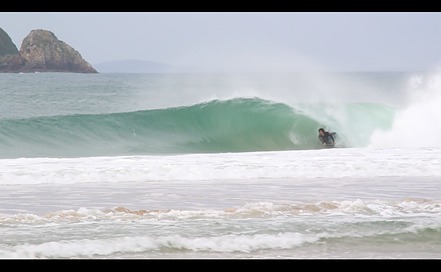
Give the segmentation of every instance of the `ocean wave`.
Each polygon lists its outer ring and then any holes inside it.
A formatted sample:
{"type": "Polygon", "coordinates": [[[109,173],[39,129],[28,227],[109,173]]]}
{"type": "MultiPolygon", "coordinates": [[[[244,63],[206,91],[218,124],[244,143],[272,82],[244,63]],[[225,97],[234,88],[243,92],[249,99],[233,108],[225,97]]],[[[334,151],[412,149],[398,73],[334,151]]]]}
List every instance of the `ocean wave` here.
{"type": "Polygon", "coordinates": [[[250,98],[241,97],[225,100],[212,100],[192,105],[159,109],[99,114],[76,114],[0,120],[0,158],[37,157],[62,157],[163,154],[264,151],[297,150],[316,149],[321,147],[317,139],[317,131],[320,126],[337,132],[339,145],[347,147],[360,147],[368,145],[370,137],[375,130],[391,128],[395,111],[392,107],[376,103],[316,104],[303,104],[291,105],[267,100],[256,97],[250,98]]]}

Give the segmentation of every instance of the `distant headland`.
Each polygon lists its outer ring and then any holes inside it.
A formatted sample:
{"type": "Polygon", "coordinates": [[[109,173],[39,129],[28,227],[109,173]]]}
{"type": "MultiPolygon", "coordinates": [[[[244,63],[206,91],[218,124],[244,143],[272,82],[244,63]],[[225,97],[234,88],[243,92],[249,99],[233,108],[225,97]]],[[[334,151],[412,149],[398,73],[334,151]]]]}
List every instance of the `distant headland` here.
{"type": "Polygon", "coordinates": [[[21,73],[42,72],[61,72],[84,73],[99,73],[88,62],[83,59],[79,52],[64,42],[59,40],[52,32],[40,29],[32,30],[29,35],[25,37],[19,51],[8,34],[0,27],[0,73],[21,73]]]}

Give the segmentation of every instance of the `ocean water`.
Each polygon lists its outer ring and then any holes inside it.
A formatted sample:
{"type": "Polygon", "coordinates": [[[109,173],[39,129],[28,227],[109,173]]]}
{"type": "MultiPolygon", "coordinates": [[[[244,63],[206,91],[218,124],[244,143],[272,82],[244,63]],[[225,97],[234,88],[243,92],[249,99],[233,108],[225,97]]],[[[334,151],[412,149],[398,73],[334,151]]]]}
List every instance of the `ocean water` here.
{"type": "Polygon", "coordinates": [[[0,74],[0,258],[5,259],[441,259],[441,123],[437,119],[441,113],[441,74],[434,72],[420,73],[367,72],[359,73],[226,74],[78,74],[62,73],[0,74]],[[319,127],[337,132],[337,148],[322,148],[317,139],[319,127]]]}

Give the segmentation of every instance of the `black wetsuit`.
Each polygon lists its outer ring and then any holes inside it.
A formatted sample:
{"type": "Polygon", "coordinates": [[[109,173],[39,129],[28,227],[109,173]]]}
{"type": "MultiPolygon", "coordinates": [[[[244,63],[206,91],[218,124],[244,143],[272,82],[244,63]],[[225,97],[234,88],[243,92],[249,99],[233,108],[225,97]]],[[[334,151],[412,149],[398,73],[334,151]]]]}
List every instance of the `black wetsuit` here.
{"type": "Polygon", "coordinates": [[[334,135],[337,133],[333,132],[332,133],[326,132],[324,132],[324,135],[319,135],[318,138],[322,144],[330,145],[334,145],[335,144],[335,140],[334,135]]]}

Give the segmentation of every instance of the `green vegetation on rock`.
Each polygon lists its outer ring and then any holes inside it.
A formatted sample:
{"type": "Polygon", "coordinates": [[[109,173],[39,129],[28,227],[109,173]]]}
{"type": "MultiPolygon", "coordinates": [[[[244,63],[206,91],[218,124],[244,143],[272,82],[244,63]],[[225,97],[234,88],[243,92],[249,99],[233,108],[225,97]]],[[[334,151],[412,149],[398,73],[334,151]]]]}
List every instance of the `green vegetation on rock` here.
{"type": "Polygon", "coordinates": [[[2,57],[6,55],[13,55],[18,54],[18,50],[16,46],[12,41],[12,40],[8,34],[1,28],[0,29],[0,57],[2,57]]]}

